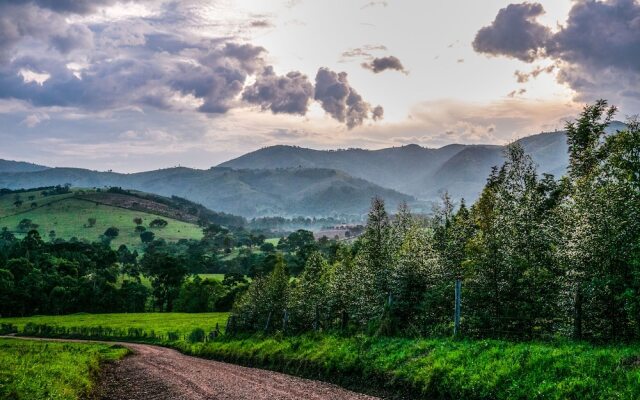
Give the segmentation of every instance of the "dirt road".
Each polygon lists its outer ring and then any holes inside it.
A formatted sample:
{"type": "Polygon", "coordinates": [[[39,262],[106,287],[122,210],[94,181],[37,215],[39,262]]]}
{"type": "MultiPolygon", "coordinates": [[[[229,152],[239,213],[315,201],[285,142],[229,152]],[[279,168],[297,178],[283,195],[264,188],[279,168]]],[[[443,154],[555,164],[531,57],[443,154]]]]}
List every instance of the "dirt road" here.
{"type": "MultiPolygon", "coordinates": [[[[116,343],[132,350],[133,354],[119,361],[105,366],[96,393],[97,398],[103,400],[248,400],[329,400],[374,400],[378,398],[348,391],[337,386],[322,382],[299,378],[280,373],[208,360],[184,355],[174,350],[157,346],[128,343],[116,343]]],[[[66,341],[58,339],[43,339],[45,340],[66,341]]],[[[85,342],[81,340],[68,340],[75,342],[85,342]]],[[[34,338],[15,338],[19,339],[36,339],[34,338]]]]}

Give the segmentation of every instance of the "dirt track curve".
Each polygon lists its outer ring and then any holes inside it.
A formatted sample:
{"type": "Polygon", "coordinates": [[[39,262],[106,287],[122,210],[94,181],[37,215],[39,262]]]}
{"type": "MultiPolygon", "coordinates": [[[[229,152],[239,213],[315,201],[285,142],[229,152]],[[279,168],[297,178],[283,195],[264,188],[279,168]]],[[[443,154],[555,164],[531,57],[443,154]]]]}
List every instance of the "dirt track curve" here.
{"type": "Polygon", "coordinates": [[[105,365],[96,394],[97,399],[108,400],[126,399],[131,400],[257,400],[373,400],[378,398],[349,391],[328,383],[310,380],[270,371],[233,365],[184,355],[175,350],[157,346],[128,343],[117,343],[132,350],[133,354],[119,361],[105,365]]]}

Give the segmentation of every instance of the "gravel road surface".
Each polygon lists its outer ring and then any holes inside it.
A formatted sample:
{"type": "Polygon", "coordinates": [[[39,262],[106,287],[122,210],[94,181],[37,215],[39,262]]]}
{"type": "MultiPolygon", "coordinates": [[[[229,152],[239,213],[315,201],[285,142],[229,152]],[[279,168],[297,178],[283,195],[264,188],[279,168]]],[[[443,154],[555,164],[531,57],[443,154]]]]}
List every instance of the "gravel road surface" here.
{"type": "MultiPolygon", "coordinates": [[[[175,350],[151,345],[128,343],[100,342],[110,344],[119,344],[132,350],[133,354],[121,360],[104,366],[95,395],[99,400],[258,400],[374,400],[378,398],[349,391],[334,385],[323,382],[310,380],[270,371],[203,359],[184,355],[175,350]]],[[[83,342],[96,342],[92,341],[14,337],[18,339],[83,342]]]]}

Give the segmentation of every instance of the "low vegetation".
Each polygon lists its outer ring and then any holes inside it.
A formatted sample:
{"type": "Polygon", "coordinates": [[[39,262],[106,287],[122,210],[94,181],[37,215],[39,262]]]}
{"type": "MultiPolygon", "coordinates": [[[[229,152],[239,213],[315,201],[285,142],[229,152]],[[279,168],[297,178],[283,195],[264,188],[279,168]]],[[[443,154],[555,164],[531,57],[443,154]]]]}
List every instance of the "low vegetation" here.
{"type": "Polygon", "coordinates": [[[346,336],[329,333],[288,336],[282,334],[245,336],[221,335],[214,330],[217,323],[223,332],[227,314],[172,314],[120,314],[17,318],[1,319],[3,329],[40,336],[149,342],[172,347],[191,355],[275,370],[301,376],[329,381],[373,394],[383,394],[390,398],[406,396],[410,398],[505,399],[523,398],[534,399],[636,399],[640,394],[640,367],[640,345],[598,345],[566,341],[532,342],[515,342],[503,340],[456,340],[445,338],[419,339],[376,337],[361,335],[346,336]]]}
{"type": "Polygon", "coordinates": [[[130,351],[118,346],[98,344],[61,343],[15,339],[0,339],[0,398],[4,399],[21,400],[44,399],[55,400],[74,400],[86,397],[94,387],[94,382],[101,363],[122,358],[130,351]]]}
{"type": "Polygon", "coordinates": [[[305,335],[293,337],[250,337],[243,339],[225,338],[205,343],[181,343],[179,347],[182,351],[193,355],[266,368],[317,379],[327,380],[358,390],[384,394],[389,398],[460,399],[628,399],[640,399],[640,367],[640,345],[599,346],[583,343],[557,342],[536,342],[518,343],[496,340],[406,339],[361,336],[305,335]]]}

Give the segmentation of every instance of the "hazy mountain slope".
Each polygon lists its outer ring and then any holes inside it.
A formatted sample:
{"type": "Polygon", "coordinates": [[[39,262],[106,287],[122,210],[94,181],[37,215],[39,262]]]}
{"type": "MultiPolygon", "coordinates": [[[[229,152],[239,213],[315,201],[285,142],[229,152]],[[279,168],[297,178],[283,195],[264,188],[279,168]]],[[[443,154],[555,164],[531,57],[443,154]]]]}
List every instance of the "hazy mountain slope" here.
{"type": "Polygon", "coordinates": [[[236,159],[220,164],[221,167],[228,167],[236,169],[264,169],[287,168],[327,168],[341,170],[353,176],[368,180],[384,187],[392,188],[399,191],[416,193],[415,188],[422,185],[424,180],[438,168],[441,164],[465,147],[460,145],[452,145],[437,149],[429,149],[414,145],[376,150],[351,149],[323,151],[290,146],[279,145],[262,149],[242,156],[236,159]],[[402,179],[397,178],[402,175],[402,179]]]}
{"type": "MultiPolygon", "coordinates": [[[[409,145],[373,151],[358,149],[331,151],[321,151],[289,146],[274,146],[259,150],[221,164],[226,167],[258,169],[304,167],[334,168],[383,186],[429,200],[437,198],[446,189],[456,198],[463,197],[473,201],[481,190],[492,167],[503,162],[503,146],[483,145],[451,145],[436,149],[425,148],[415,145],[409,145]]],[[[541,133],[518,140],[540,167],[540,173],[564,174],[568,160],[567,153],[566,136],[563,132],[541,133]]]]}
{"type": "Polygon", "coordinates": [[[412,197],[371,183],[336,170],[313,168],[297,168],[273,170],[234,170],[227,168],[213,168],[209,170],[198,170],[186,168],[173,168],[133,174],[123,174],[66,168],[54,168],[42,171],[25,173],[0,173],[0,187],[21,188],[44,186],[68,183],[75,187],[93,187],[118,186],[167,196],[176,195],[201,204],[211,209],[249,217],[267,215],[306,215],[315,216],[345,214],[361,214],[367,211],[372,197],[377,195],[385,198],[391,208],[395,208],[402,201],[414,201],[412,197]]]}
{"type": "Polygon", "coordinates": [[[47,169],[48,167],[26,162],[8,160],[0,159],[0,172],[28,172],[39,171],[47,169]]]}

